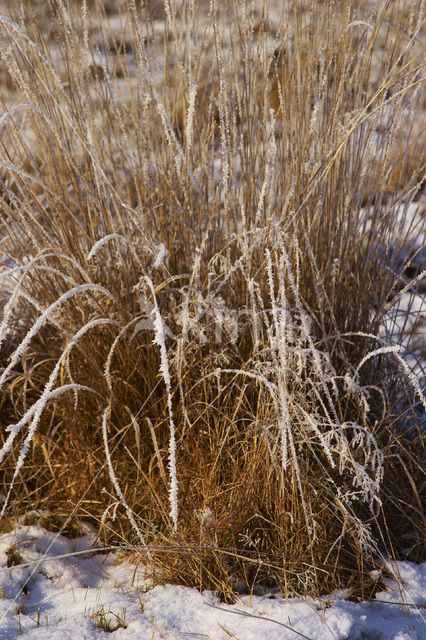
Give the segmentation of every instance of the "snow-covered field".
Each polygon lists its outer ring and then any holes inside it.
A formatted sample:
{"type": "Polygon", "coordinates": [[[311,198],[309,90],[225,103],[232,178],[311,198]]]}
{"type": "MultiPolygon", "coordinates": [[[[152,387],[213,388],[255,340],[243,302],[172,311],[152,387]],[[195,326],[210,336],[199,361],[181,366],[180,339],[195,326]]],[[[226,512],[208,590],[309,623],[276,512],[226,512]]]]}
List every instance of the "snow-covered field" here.
{"type": "MultiPolygon", "coordinates": [[[[93,536],[72,540],[37,526],[18,525],[13,532],[0,535],[0,640],[28,639],[33,640],[92,640],[105,637],[121,640],[291,640],[302,637],[314,640],[426,640],[426,563],[418,565],[408,562],[397,562],[388,567],[398,579],[382,578],[388,589],[376,595],[376,600],[357,604],[346,599],[347,593],[339,591],[317,600],[308,598],[282,599],[276,593],[263,596],[244,596],[233,606],[222,604],[214,593],[170,585],[153,587],[146,576],[144,567],[132,564],[119,553],[107,553],[92,549],[93,536]]],[[[382,338],[398,335],[401,331],[411,339],[402,340],[401,354],[419,378],[424,390],[424,360],[418,355],[424,353],[426,322],[424,284],[420,292],[406,291],[384,319],[382,338]],[[406,308],[411,308],[411,316],[407,319],[406,308]]],[[[424,270],[425,224],[424,204],[395,209],[395,225],[402,237],[408,235],[411,244],[419,249],[417,272],[424,270]]],[[[137,82],[137,67],[134,54],[114,46],[109,52],[97,44],[100,19],[91,37],[94,66],[118,68],[116,58],[125,57],[130,77],[117,78],[117,95],[126,95],[128,82],[137,82]]],[[[153,73],[159,85],[163,82],[163,40],[165,29],[161,19],[152,26],[153,73]]],[[[270,2],[275,11],[270,16],[271,27],[266,42],[274,51],[280,15],[281,2],[270,2]]],[[[48,42],[57,74],[67,71],[68,60],[61,57],[56,38],[48,42]]],[[[120,44],[123,35],[122,17],[117,13],[109,18],[111,33],[120,44]]],[[[3,98],[11,109],[19,104],[12,88],[8,99],[3,87],[3,98]]],[[[0,13],[8,13],[14,2],[0,0],[0,13]]],[[[215,167],[219,183],[223,166],[218,158],[215,167]]],[[[22,129],[20,135],[28,137],[30,147],[34,133],[22,129]]],[[[363,26],[360,20],[351,26],[363,26]]]]}
{"type": "Polygon", "coordinates": [[[416,565],[409,562],[399,562],[392,566],[399,578],[397,582],[383,577],[388,589],[376,595],[376,600],[358,604],[345,600],[343,591],[320,599],[299,599],[285,600],[275,596],[241,596],[241,600],[233,606],[221,604],[212,592],[200,593],[194,589],[170,585],[151,588],[142,567],[130,564],[127,560],[119,561],[118,555],[90,551],[82,554],[85,549],[91,549],[91,536],[71,540],[38,527],[18,525],[13,533],[0,535],[0,640],[23,638],[34,640],[90,640],[108,636],[117,640],[226,640],[230,638],[241,640],[292,640],[301,637],[318,640],[426,640],[426,564],[416,565]]]}

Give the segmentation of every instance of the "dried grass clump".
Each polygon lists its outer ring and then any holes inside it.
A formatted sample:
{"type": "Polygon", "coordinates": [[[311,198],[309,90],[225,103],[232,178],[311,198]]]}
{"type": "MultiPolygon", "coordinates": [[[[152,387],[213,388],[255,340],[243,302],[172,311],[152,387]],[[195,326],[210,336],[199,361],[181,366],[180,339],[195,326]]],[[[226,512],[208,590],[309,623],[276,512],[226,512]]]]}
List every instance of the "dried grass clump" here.
{"type": "Polygon", "coordinates": [[[106,542],[121,540],[138,544],[163,580],[215,589],[231,600],[238,591],[279,586],[287,594],[322,591],[349,584],[352,595],[370,595],[376,587],[368,575],[380,553],[399,555],[405,535],[423,531],[421,405],[426,402],[416,374],[422,361],[407,365],[401,345],[411,344],[403,322],[397,332],[387,330],[387,320],[404,295],[416,296],[415,284],[401,281],[415,254],[419,228],[406,220],[425,173],[421,131],[423,75],[419,47],[424,4],[406,10],[404,2],[379,3],[370,15],[356,2],[285,5],[281,16],[265,3],[258,15],[246,7],[223,10],[216,3],[164,2],[164,13],[130,2],[117,3],[105,13],[102,3],[67,3],[50,1],[47,20],[55,24],[46,37],[42,20],[30,19],[32,3],[21,1],[14,17],[0,19],[2,54],[12,88],[1,115],[1,294],[0,355],[3,518],[11,517],[33,506],[69,520],[91,519],[106,542]],[[268,10],[278,21],[278,32],[271,32],[268,10]],[[408,153],[397,150],[403,137],[408,153]]]}

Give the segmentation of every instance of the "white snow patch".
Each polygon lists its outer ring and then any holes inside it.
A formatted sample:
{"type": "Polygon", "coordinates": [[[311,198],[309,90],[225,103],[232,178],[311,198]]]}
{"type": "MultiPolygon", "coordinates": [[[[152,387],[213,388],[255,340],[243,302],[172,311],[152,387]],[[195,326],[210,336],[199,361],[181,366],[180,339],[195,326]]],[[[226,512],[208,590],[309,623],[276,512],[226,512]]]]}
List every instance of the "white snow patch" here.
{"type": "Polygon", "coordinates": [[[14,532],[0,535],[0,640],[28,639],[33,640],[94,640],[100,638],[112,638],[116,640],[228,640],[233,637],[239,640],[294,640],[301,637],[295,631],[313,640],[359,640],[379,637],[383,640],[418,640],[426,637],[426,564],[416,565],[409,562],[392,563],[392,567],[400,581],[384,579],[388,591],[377,594],[375,601],[357,604],[343,599],[343,592],[336,592],[319,600],[307,598],[285,599],[267,596],[242,596],[236,605],[221,604],[213,592],[200,592],[186,587],[166,585],[150,589],[144,568],[124,560],[119,563],[117,554],[106,555],[91,548],[90,536],[70,540],[61,535],[48,532],[40,527],[18,525],[14,532]],[[94,614],[108,619],[112,625],[123,622],[127,625],[107,634],[97,623],[94,614]],[[23,564],[11,566],[11,548],[16,552],[14,560],[23,564]],[[88,549],[81,555],[66,555],[88,549]],[[401,602],[409,603],[410,607],[401,606],[401,602]]]}

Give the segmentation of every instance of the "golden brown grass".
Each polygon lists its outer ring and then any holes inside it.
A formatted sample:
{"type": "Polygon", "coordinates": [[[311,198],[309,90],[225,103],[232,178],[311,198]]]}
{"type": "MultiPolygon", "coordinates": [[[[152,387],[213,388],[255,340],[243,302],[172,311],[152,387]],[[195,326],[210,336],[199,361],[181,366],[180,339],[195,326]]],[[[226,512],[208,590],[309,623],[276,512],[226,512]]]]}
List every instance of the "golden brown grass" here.
{"type": "Polygon", "coordinates": [[[376,585],[367,578],[379,552],[398,554],[405,545],[401,535],[424,530],[420,388],[396,354],[394,345],[408,336],[383,335],[385,315],[399,304],[401,276],[412,256],[418,227],[397,228],[419,191],[425,167],[422,128],[421,6],[406,10],[403,2],[380,2],[369,15],[358,2],[345,0],[338,11],[328,3],[295,3],[278,21],[278,34],[271,31],[267,2],[255,16],[245,7],[189,2],[164,4],[165,22],[153,22],[157,9],[128,2],[112,4],[107,14],[101,3],[50,2],[48,15],[31,17],[32,3],[20,2],[13,20],[0,21],[3,66],[11,88],[1,121],[2,352],[0,361],[3,390],[1,409],[4,519],[34,507],[72,522],[80,518],[94,521],[106,542],[119,540],[152,546],[139,554],[153,563],[160,579],[217,590],[231,600],[236,591],[280,586],[286,594],[321,591],[348,584],[353,595],[370,595],[376,585]],[[407,438],[407,423],[416,438],[407,438]]]}

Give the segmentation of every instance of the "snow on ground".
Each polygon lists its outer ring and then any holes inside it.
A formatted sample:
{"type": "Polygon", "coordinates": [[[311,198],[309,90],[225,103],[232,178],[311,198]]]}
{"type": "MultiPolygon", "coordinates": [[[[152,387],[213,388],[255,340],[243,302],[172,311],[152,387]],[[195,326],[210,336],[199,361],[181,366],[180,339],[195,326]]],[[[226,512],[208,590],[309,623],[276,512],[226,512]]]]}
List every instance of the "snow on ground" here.
{"type": "Polygon", "coordinates": [[[0,535],[0,640],[26,639],[31,640],[94,640],[100,638],[112,638],[116,640],[228,640],[233,637],[242,640],[293,640],[301,637],[320,640],[426,640],[426,564],[418,565],[408,562],[398,562],[395,567],[401,586],[395,581],[386,578],[388,591],[377,594],[375,601],[357,604],[343,599],[343,592],[333,594],[320,600],[241,596],[241,600],[234,606],[221,604],[212,591],[200,593],[194,589],[169,585],[150,588],[143,569],[125,561],[117,562],[117,555],[91,551],[81,554],[69,555],[91,548],[89,537],[70,540],[61,535],[48,532],[39,526],[17,525],[14,532],[0,535]],[[404,607],[401,602],[413,605],[404,607]]]}

